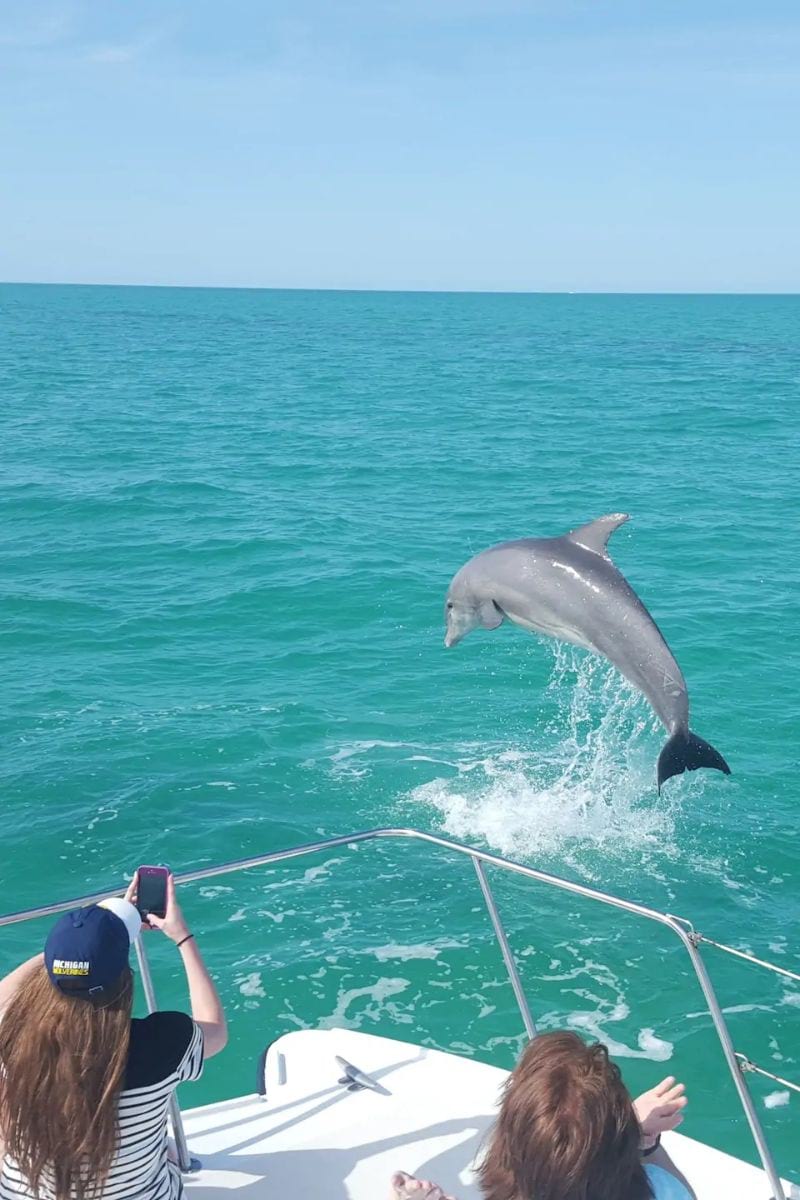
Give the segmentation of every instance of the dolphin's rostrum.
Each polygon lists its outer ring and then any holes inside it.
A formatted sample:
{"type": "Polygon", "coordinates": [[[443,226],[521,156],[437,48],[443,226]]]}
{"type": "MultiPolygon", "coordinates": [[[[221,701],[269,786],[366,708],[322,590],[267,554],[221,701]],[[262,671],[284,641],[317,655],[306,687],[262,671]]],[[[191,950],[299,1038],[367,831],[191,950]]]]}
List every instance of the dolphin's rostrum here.
{"type": "Polygon", "coordinates": [[[708,766],[730,774],[729,766],[715,748],[690,731],[688,697],[683,675],[652,617],[608,556],[606,542],[615,529],[629,519],[627,514],[606,515],[563,536],[552,538],[529,538],[503,543],[477,554],[457,572],[449,587],[445,608],[446,630],[445,645],[451,648],[476,626],[494,630],[506,618],[529,630],[570,642],[606,657],[646,698],[670,734],[658,758],[657,777],[659,790],[665,779],[686,771],[708,766]]]}

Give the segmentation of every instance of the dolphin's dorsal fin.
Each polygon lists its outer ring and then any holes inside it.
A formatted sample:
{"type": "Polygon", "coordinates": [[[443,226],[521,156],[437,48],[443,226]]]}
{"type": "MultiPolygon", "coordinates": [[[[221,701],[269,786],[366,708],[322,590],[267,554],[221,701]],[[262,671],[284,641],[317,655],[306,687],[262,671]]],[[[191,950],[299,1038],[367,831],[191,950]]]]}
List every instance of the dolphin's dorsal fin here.
{"type": "Polygon", "coordinates": [[[603,516],[572,531],[566,535],[569,540],[608,559],[607,543],[610,536],[619,526],[629,520],[629,514],[622,514],[618,513],[603,516]]]}

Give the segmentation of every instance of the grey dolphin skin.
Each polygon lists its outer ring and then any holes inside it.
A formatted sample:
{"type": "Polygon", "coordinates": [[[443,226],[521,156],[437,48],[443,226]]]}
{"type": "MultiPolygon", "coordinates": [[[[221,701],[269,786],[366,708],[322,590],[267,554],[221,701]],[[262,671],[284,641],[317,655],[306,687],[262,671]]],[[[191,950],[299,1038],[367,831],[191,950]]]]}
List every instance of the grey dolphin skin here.
{"type": "Polygon", "coordinates": [[[612,532],[629,519],[627,514],[611,514],[555,538],[527,538],[496,545],[476,555],[459,570],[450,583],[445,608],[446,631],[445,646],[452,647],[474,628],[496,629],[506,618],[526,629],[575,644],[607,658],[646,698],[670,734],[658,758],[657,777],[659,791],[665,780],[682,772],[708,766],[730,774],[729,766],[715,748],[690,731],[688,695],[683,675],[652,617],[608,556],[607,542],[612,532]]]}

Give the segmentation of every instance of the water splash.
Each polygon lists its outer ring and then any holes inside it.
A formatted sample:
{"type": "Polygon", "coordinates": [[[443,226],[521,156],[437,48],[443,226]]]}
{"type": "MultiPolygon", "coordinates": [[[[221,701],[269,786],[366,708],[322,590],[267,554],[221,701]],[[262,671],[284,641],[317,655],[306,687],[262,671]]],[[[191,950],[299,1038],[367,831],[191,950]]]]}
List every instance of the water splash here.
{"type": "Polygon", "coordinates": [[[674,832],[676,789],[656,802],[655,763],[661,738],[660,726],[641,696],[605,661],[567,646],[553,644],[554,669],[545,695],[553,715],[530,735],[534,746],[492,747],[476,758],[474,749],[454,762],[455,776],[434,779],[415,788],[411,799],[437,809],[447,833],[465,840],[482,840],[507,856],[528,859],[556,853],[567,857],[571,845],[590,843],[607,854],[622,855],[649,845],[669,843],[674,832]]]}

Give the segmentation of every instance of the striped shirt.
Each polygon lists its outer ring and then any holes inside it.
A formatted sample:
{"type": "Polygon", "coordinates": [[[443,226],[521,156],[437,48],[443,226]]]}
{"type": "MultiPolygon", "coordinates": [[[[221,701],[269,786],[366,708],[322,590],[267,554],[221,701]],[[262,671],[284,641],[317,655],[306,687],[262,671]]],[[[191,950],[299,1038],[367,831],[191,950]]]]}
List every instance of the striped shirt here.
{"type": "MultiPolygon", "coordinates": [[[[157,1012],[142,1020],[132,1020],[130,1048],[124,1086],[119,1101],[119,1146],[99,1200],[178,1200],[183,1193],[179,1169],[168,1160],[167,1113],[170,1099],[178,1083],[199,1078],[203,1065],[203,1036],[200,1027],[185,1014],[174,1012],[157,1012]]],[[[30,1200],[33,1194],[13,1161],[6,1158],[0,1178],[0,1200],[30,1200]]],[[[40,1200],[51,1200],[53,1194],[44,1176],[40,1189],[40,1200]]]]}

